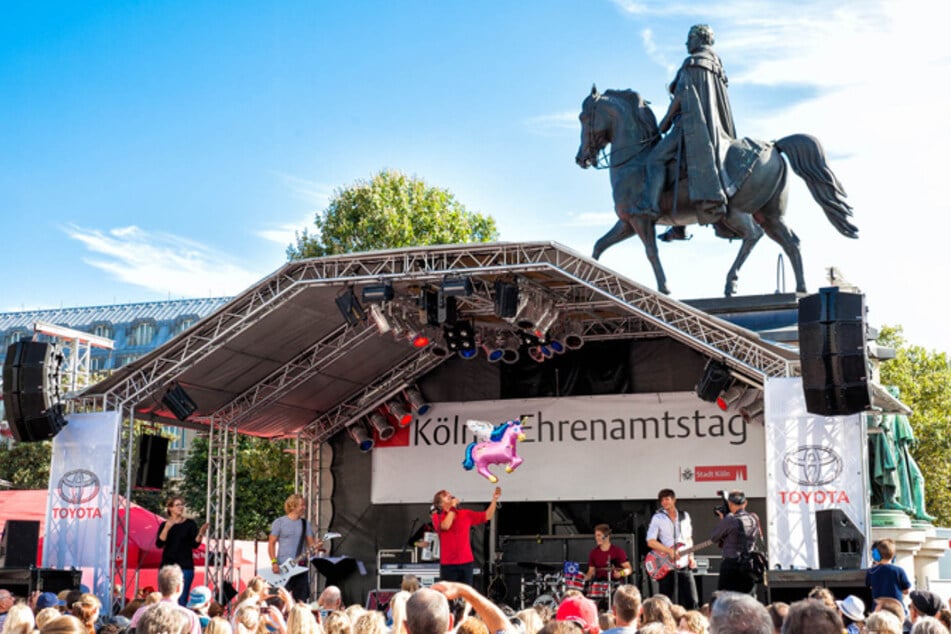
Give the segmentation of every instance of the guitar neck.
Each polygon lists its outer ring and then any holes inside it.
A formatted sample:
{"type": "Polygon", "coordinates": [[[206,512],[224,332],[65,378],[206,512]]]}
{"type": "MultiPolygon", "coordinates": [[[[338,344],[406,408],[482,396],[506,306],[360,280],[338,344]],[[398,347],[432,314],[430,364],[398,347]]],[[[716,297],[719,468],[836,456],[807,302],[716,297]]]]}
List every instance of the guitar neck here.
{"type": "Polygon", "coordinates": [[[713,544],[713,540],[707,540],[697,544],[689,548],[677,551],[678,556],[682,556],[687,555],[696,551],[707,547],[713,544]]]}

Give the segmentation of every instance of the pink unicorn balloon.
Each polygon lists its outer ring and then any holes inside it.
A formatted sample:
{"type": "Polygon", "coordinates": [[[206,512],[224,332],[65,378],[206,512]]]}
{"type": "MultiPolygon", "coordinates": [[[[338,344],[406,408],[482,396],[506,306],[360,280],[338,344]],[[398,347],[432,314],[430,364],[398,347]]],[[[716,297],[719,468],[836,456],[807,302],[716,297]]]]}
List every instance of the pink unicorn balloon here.
{"type": "Polygon", "coordinates": [[[505,469],[508,474],[514,471],[524,460],[516,452],[517,442],[526,439],[518,419],[506,422],[494,427],[489,423],[480,421],[468,420],[467,425],[476,435],[478,440],[471,443],[466,448],[463,466],[466,470],[471,470],[475,467],[478,473],[493,483],[498,482],[498,477],[489,471],[488,466],[494,464],[505,464],[505,469]]]}

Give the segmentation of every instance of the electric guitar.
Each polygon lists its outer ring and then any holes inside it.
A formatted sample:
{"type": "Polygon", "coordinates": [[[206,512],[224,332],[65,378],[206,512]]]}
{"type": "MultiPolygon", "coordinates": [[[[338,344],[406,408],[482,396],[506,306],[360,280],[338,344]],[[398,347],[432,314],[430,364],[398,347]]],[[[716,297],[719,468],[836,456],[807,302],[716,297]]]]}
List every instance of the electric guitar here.
{"type": "MultiPolygon", "coordinates": [[[[299,574],[308,572],[308,562],[307,557],[317,552],[317,546],[309,547],[305,550],[305,557],[299,561],[298,558],[289,558],[279,565],[279,573],[274,573],[271,567],[259,568],[256,574],[273,586],[284,586],[290,578],[299,574]]],[[[322,537],[321,542],[325,542],[341,536],[341,533],[329,532],[322,537]]]]}
{"type": "Polygon", "coordinates": [[[647,573],[653,580],[659,580],[663,578],[672,570],[676,569],[676,560],[683,556],[707,547],[713,544],[713,540],[708,540],[682,550],[678,549],[684,544],[677,544],[675,550],[677,557],[671,557],[667,554],[652,550],[645,556],[644,566],[647,573]]]}

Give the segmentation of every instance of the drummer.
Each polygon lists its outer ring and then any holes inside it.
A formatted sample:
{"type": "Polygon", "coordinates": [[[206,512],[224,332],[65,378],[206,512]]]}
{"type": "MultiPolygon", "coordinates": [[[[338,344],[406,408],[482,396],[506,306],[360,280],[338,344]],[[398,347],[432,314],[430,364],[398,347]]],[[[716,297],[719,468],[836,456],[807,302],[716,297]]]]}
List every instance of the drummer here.
{"type": "Polygon", "coordinates": [[[585,581],[608,581],[610,576],[610,581],[619,581],[632,574],[632,567],[624,550],[618,546],[612,545],[610,541],[611,529],[608,524],[598,524],[594,528],[596,547],[589,553],[588,566],[585,576],[585,581]]]}

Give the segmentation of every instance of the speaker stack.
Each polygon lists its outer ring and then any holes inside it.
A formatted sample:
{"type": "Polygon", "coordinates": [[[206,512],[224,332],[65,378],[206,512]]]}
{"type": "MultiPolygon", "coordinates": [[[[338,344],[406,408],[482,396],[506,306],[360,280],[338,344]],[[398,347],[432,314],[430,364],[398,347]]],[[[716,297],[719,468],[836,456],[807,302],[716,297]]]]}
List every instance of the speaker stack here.
{"type": "Polygon", "coordinates": [[[0,542],[0,568],[28,568],[36,565],[38,546],[40,522],[33,520],[18,520],[10,519],[5,522],[2,538],[0,542]]]}
{"type": "Polygon", "coordinates": [[[800,299],[798,308],[801,369],[806,408],[811,413],[826,416],[850,415],[868,409],[871,401],[869,382],[870,372],[866,349],[866,331],[864,294],[842,292],[834,287],[820,289],[820,293],[800,299]]]}
{"type": "Polygon", "coordinates": [[[49,439],[56,435],[66,424],[59,392],[59,371],[63,356],[56,353],[55,345],[47,342],[19,341],[8,347],[3,369],[3,398],[8,422],[14,438],[19,442],[35,442],[49,439]]]}
{"type": "Polygon", "coordinates": [[[158,435],[143,434],[139,440],[139,458],[134,483],[135,488],[140,489],[161,490],[164,482],[169,442],[168,438],[158,435]]]}
{"type": "Polygon", "coordinates": [[[819,566],[823,569],[858,569],[862,567],[862,559],[864,551],[865,537],[861,531],[841,509],[824,509],[815,511],[819,566]]]}

